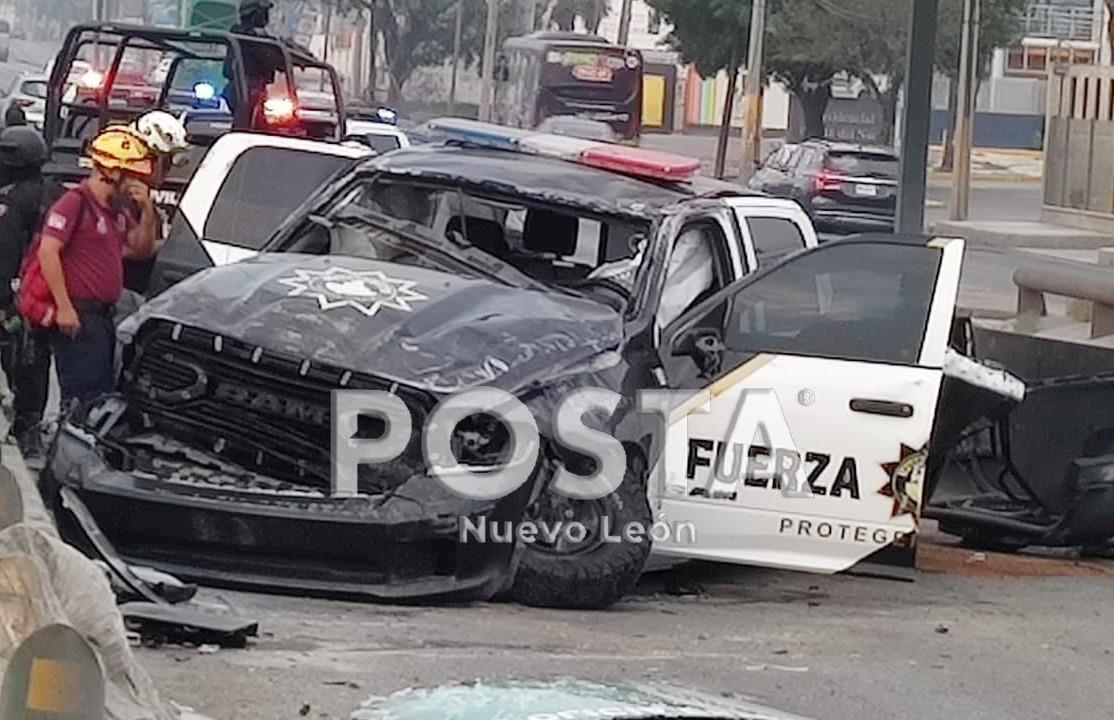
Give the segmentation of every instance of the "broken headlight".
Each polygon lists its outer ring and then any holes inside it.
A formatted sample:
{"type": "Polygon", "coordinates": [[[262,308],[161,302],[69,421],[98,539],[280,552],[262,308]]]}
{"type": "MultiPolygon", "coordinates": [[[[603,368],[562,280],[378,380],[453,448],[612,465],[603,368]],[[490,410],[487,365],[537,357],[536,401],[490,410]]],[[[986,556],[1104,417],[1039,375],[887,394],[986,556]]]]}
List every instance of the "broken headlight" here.
{"type": "Polygon", "coordinates": [[[456,462],[464,466],[483,467],[496,467],[507,463],[511,458],[513,443],[509,428],[495,416],[487,413],[477,413],[463,419],[453,430],[450,443],[456,462]]]}

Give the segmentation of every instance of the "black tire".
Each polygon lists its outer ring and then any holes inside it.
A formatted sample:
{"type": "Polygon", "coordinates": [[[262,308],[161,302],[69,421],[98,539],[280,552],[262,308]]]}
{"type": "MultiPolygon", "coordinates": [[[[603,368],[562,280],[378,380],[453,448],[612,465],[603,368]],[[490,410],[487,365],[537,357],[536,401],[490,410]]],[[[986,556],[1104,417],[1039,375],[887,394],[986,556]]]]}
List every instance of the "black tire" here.
{"type": "Polygon", "coordinates": [[[648,533],[642,542],[600,542],[597,538],[568,551],[546,546],[542,541],[524,545],[521,558],[511,589],[511,598],[516,602],[530,606],[571,609],[604,609],[618,601],[634,588],[649,555],[651,543],[649,535],[652,519],[646,491],[644,462],[632,453],[623,483],[615,492],[603,499],[594,501],[568,500],[546,495],[527,512],[528,520],[554,520],[553,509],[563,506],[574,509],[577,515],[590,511],[609,518],[612,534],[633,522],[641,523],[648,533]]]}

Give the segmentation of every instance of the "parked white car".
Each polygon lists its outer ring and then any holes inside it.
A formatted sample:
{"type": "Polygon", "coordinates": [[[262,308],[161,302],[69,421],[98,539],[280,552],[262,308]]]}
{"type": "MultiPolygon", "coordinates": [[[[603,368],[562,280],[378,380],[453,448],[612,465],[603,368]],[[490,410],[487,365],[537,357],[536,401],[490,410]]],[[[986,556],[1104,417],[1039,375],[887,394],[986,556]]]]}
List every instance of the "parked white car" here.
{"type": "Polygon", "coordinates": [[[15,79],[10,87],[4,92],[2,101],[0,101],[0,118],[6,117],[9,110],[14,104],[20,107],[28,123],[41,131],[44,122],[48,80],[45,75],[35,74],[21,74],[15,79]]]}

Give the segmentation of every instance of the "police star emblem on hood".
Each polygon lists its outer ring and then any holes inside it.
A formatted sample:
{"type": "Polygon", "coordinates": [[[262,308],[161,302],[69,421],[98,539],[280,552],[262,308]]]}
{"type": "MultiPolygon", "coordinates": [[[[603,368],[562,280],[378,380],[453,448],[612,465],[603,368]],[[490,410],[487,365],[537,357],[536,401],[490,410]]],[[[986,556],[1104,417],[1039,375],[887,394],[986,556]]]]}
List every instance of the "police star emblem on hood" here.
{"type": "Polygon", "coordinates": [[[374,316],[383,308],[411,312],[413,302],[427,300],[427,296],[415,291],[416,282],[390,277],[378,270],[358,271],[339,266],[335,266],[322,270],[295,269],[292,277],[279,278],[278,282],[291,288],[286,297],[305,297],[315,299],[322,310],[330,310],[348,307],[358,311],[368,317],[374,316]]]}

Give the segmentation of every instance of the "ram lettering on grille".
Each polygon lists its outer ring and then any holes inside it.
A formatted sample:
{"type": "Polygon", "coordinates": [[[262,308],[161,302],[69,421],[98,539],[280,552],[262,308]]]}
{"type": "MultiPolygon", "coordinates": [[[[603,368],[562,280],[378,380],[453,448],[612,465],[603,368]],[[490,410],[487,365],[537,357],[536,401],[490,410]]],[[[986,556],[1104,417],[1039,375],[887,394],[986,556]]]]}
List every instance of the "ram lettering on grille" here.
{"type": "Polygon", "coordinates": [[[222,380],[218,382],[212,394],[217,399],[270,414],[283,416],[290,419],[325,427],[330,423],[329,408],[315,403],[307,402],[222,380]]]}

